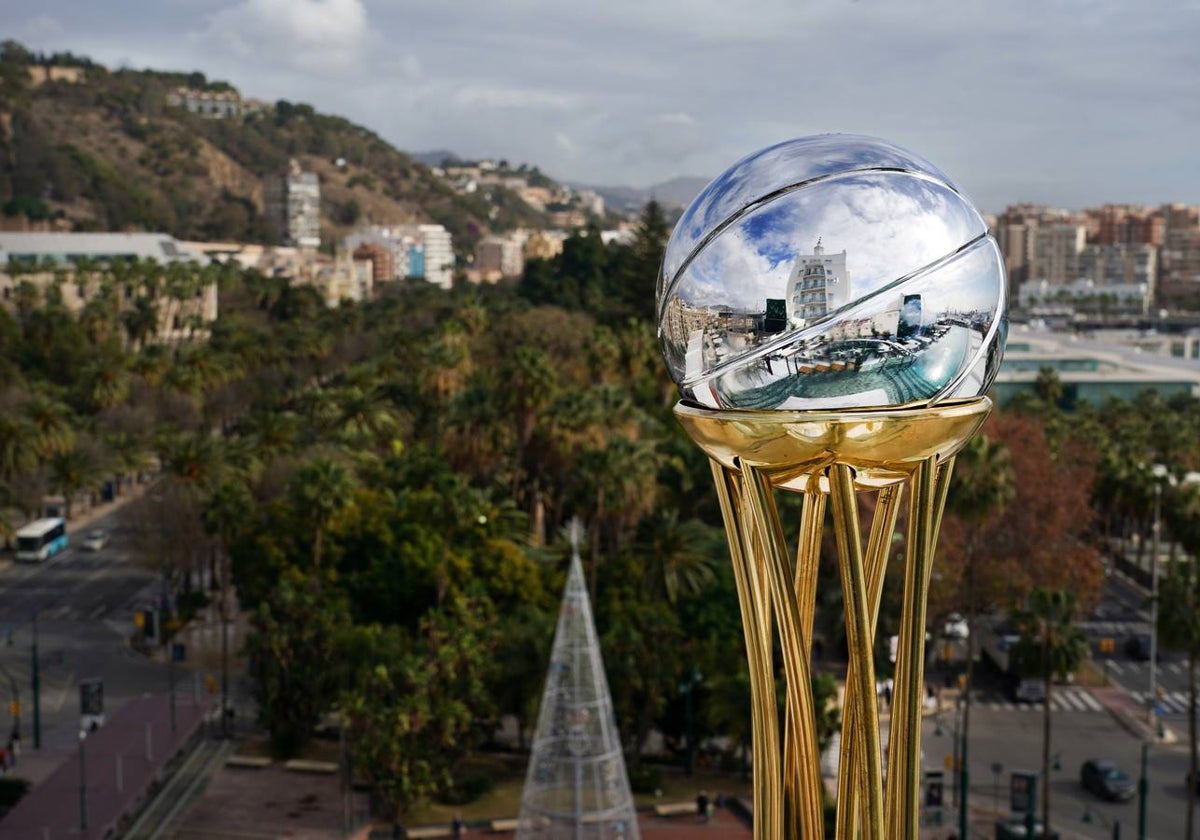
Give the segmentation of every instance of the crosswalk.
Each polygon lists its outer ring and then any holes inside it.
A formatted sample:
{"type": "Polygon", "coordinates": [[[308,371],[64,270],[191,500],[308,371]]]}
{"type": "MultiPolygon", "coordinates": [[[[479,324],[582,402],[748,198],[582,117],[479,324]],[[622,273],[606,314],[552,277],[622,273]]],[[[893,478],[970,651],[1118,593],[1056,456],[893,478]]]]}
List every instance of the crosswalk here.
{"type": "MultiPolygon", "coordinates": [[[[1050,710],[1060,712],[1104,712],[1104,708],[1086,689],[1075,687],[1056,687],[1052,693],[1050,701],[1050,710]]],[[[998,711],[1041,711],[1044,703],[1018,703],[998,694],[983,693],[974,699],[975,706],[998,711]]]]}
{"type": "MultiPolygon", "coordinates": [[[[1158,704],[1164,713],[1171,714],[1186,714],[1188,710],[1188,691],[1174,691],[1168,692],[1164,691],[1162,698],[1158,704]]],[[[1131,691],[1130,695],[1138,705],[1145,706],[1147,702],[1148,692],[1131,691]]]]}

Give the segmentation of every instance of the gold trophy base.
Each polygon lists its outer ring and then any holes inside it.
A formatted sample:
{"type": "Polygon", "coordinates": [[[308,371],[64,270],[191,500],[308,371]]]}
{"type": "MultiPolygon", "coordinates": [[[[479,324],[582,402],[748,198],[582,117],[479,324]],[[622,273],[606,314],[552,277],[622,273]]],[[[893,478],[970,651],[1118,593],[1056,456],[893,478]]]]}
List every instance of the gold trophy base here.
{"type": "Polygon", "coordinates": [[[836,837],[844,839],[918,838],[920,816],[920,746],[926,606],[932,562],[955,455],[978,430],[991,410],[991,401],[984,397],[921,408],[850,410],[839,412],[717,410],[680,402],[674,410],[679,423],[710,458],[724,519],[743,619],[752,696],[755,840],[817,840],[824,837],[824,799],[811,688],[810,662],[819,557],[827,497],[831,501],[849,654],[839,766],[836,837]],[[908,493],[903,607],[896,662],[885,788],[872,651],[885,571],[904,488],[908,493]],[[804,494],[796,551],[789,551],[773,493],[778,488],[804,494]],[[774,628],[777,623],[787,689],[781,734],[775,691],[774,628]],[[856,492],[876,492],[876,508],[864,552],[856,492]]]}

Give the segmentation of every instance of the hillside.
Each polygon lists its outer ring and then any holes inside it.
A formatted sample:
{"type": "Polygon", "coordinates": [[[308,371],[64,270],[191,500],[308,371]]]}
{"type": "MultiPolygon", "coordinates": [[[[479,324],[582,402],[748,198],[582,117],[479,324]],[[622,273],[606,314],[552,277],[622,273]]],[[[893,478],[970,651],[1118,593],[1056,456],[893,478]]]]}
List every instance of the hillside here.
{"type": "Polygon", "coordinates": [[[291,157],[321,177],[322,242],[328,245],[358,221],[385,223],[436,221],[451,230],[457,247],[467,251],[481,234],[522,226],[545,227],[546,217],[502,188],[490,191],[490,198],[457,195],[425,166],[367,129],[339,117],[322,114],[305,104],[247,102],[246,115],[219,119],[203,117],[167,103],[168,94],[181,87],[215,94],[234,90],[228,83],[208,81],[202,74],[108,69],[73,55],[36,57],[10,40],[0,48],[0,222],[8,227],[35,226],[82,230],[162,230],[184,239],[231,239],[270,243],[272,235],[263,217],[263,179],[284,171],[291,157]]]}

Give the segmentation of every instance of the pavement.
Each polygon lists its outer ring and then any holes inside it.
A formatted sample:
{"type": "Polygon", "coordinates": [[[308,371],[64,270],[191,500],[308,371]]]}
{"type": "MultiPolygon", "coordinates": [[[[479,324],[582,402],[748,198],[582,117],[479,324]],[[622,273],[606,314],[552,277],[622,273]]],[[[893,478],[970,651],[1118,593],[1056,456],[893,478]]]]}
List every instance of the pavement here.
{"type": "Polygon", "coordinates": [[[199,734],[212,703],[194,703],[186,698],[178,698],[173,713],[165,696],[150,696],[125,704],[101,726],[80,740],[81,747],[56,767],[0,821],[0,840],[25,840],[73,837],[82,840],[100,840],[122,829],[122,818],[140,803],[154,782],[161,779],[168,767],[199,734]]]}

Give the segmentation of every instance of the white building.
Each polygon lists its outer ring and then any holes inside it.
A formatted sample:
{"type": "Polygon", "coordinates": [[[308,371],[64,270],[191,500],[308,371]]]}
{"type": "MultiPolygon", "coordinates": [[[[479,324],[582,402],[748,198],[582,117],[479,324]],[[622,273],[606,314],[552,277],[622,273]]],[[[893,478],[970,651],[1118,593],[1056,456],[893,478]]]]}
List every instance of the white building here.
{"type": "Polygon", "coordinates": [[[1082,278],[1070,283],[1054,284],[1044,280],[1029,280],[1021,286],[1018,292],[1018,303],[1023,310],[1033,315],[1046,316],[1068,316],[1076,314],[1096,314],[1107,315],[1130,314],[1145,315],[1150,309],[1152,285],[1148,283],[1115,283],[1099,284],[1088,278],[1082,278]]]}
{"type": "MultiPolygon", "coordinates": [[[[17,288],[22,282],[31,282],[43,295],[50,285],[58,288],[63,304],[69,311],[78,312],[100,289],[101,281],[94,273],[76,272],[76,265],[89,262],[101,266],[117,261],[152,261],[158,264],[189,263],[199,268],[210,261],[207,257],[167,234],[155,233],[22,233],[0,232],[0,306],[11,309],[16,306],[17,288]],[[61,267],[29,273],[27,266],[61,267]],[[70,282],[62,282],[62,272],[66,272],[70,282]]],[[[208,333],[208,326],[218,317],[218,291],[215,281],[198,288],[183,299],[160,295],[156,341],[171,341],[204,338],[208,333]]],[[[130,307],[139,290],[126,287],[119,296],[123,309],[130,307]]]]}
{"type": "Polygon", "coordinates": [[[787,286],[787,307],[789,319],[793,327],[799,327],[818,319],[849,302],[851,281],[846,265],[846,252],[827,254],[819,238],[811,254],[797,255],[787,286]]]}
{"type": "Polygon", "coordinates": [[[320,189],[319,178],[315,173],[302,171],[298,161],[292,158],[287,174],[266,179],[264,186],[265,213],[268,221],[285,244],[308,248],[317,248],[320,244],[320,189]]]}
{"type": "Polygon", "coordinates": [[[344,246],[352,251],[361,245],[371,243],[387,248],[393,256],[396,279],[412,278],[425,280],[446,290],[452,287],[455,262],[451,235],[443,226],[435,224],[407,224],[403,225],[369,225],[360,227],[344,239],[344,246]]]}

